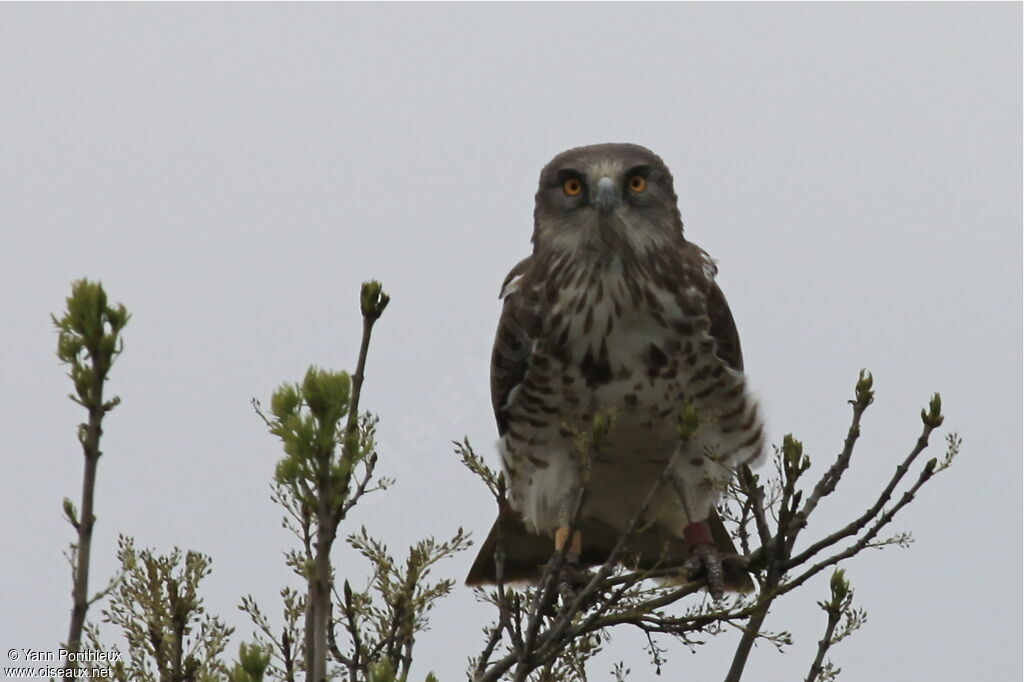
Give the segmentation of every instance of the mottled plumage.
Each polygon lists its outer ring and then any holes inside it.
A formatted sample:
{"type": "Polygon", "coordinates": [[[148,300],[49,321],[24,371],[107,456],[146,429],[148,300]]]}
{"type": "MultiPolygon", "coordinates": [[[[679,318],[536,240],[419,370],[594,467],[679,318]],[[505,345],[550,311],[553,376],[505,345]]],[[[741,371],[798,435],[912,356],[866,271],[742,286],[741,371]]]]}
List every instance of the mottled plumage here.
{"type": "MultiPolygon", "coordinates": [[[[722,484],[739,463],[753,461],[762,451],[764,432],[756,400],[748,393],[737,332],[727,302],[714,280],[716,265],[704,251],[685,239],[670,172],[658,156],[638,145],[607,144],[573,149],[558,155],[542,170],[536,200],[533,254],[516,265],[502,284],[503,308],[492,359],[492,399],[500,436],[499,449],[507,477],[509,509],[502,515],[508,532],[546,538],[568,525],[572,498],[580,479],[579,457],[573,436],[590,430],[594,414],[611,411],[615,422],[593,463],[582,513],[583,563],[602,561],[676,450],[681,448],[674,473],[683,493],[664,485],[649,510],[634,552],[651,565],[666,551],[674,558],[685,558],[684,527],[711,518],[715,544],[725,552],[732,546],[712,511],[722,484]],[[684,444],[678,434],[679,413],[688,404],[694,405],[702,423],[694,438],[684,444]]],[[[512,579],[534,574],[540,550],[515,552],[506,546],[506,575],[512,579]]],[[[493,531],[467,581],[474,584],[493,577],[493,531]]]]}

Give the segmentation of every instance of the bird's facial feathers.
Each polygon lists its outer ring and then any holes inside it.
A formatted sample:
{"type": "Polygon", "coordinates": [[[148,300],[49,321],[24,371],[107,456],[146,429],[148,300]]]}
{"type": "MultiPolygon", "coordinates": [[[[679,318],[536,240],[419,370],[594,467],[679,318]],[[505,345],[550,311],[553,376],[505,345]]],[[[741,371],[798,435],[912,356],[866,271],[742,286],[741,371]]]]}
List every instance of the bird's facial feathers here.
{"type": "Polygon", "coordinates": [[[582,250],[609,256],[628,250],[636,252],[665,246],[669,241],[682,239],[682,226],[670,172],[659,157],[643,147],[627,144],[607,144],[573,149],[559,154],[542,171],[536,199],[534,241],[536,250],[582,250]]]}

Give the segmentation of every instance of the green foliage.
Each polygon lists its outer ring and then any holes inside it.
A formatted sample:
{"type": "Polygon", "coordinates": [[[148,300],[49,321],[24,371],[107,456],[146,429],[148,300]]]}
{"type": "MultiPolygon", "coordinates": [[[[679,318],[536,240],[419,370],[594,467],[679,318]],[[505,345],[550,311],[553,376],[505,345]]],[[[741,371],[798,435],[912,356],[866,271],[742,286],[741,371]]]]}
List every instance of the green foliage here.
{"type": "Polygon", "coordinates": [[[678,429],[679,437],[684,441],[688,441],[692,439],[700,425],[700,418],[695,406],[691,403],[685,406],[680,412],[679,417],[678,429]]]}
{"type": "Polygon", "coordinates": [[[231,673],[230,682],[263,682],[264,675],[269,665],[271,656],[270,652],[257,644],[248,645],[243,642],[240,647],[238,660],[231,673]]]}
{"type": "Polygon", "coordinates": [[[786,434],[783,439],[783,444],[781,449],[783,469],[785,480],[791,480],[795,482],[799,475],[808,470],[811,464],[809,457],[804,454],[803,443],[790,434],[786,434]]]}
{"type": "Polygon", "coordinates": [[[830,583],[831,599],[817,602],[827,615],[827,622],[824,637],[818,642],[818,653],[807,677],[807,682],[833,682],[841,672],[840,668],[830,661],[825,660],[830,648],[860,628],[867,621],[867,613],[862,609],[852,607],[853,591],[843,569],[836,569],[831,576],[830,583]]]}
{"type": "Polygon", "coordinates": [[[71,525],[77,529],[79,526],[78,515],[76,507],[70,498],[63,498],[62,507],[65,517],[71,525]]]}
{"type": "Polygon", "coordinates": [[[830,581],[831,601],[818,603],[826,610],[841,610],[849,595],[851,595],[851,588],[849,582],[845,577],[845,569],[836,569],[833,573],[830,581]]]}
{"type": "Polygon", "coordinates": [[[441,543],[430,537],[411,546],[404,562],[400,563],[390,554],[386,545],[370,536],[365,528],[347,538],[349,544],[370,561],[373,573],[365,590],[353,590],[349,582],[344,581],[342,593],[337,599],[341,613],[338,621],[348,633],[348,653],[343,654],[343,661],[379,666],[385,663],[407,675],[416,635],[428,628],[428,615],[436,601],[448,595],[456,583],[450,579],[430,581],[431,571],[438,562],[468,548],[471,544],[467,534],[460,528],[452,538],[441,543]]]}
{"type": "Polygon", "coordinates": [[[310,367],[300,383],[281,385],[272,396],[270,418],[262,414],[272,434],[281,439],[285,455],[278,463],[275,472],[275,481],[286,488],[299,505],[302,514],[313,515],[320,500],[335,514],[339,514],[354,492],[350,487],[355,469],[361,463],[371,468],[377,460],[374,450],[376,420],[368,414],[356,420],[349,419],[353,399],[352,379],[347,372],[310,367]]]}
{"type": "Polygon", "coordinates": [[[383,292],[381,283],[375,280],[371,280],[363,283],[361,290],[360,303],[361,301],[361,312],[364,318],[370,321],[374,321],[378,319],[390,301],[390,297],[383,292]]]}
{"type": "Polygon", "coordinates": [[[184,554],[176,547],[167,555],[159,555],[148,549],[136,551],[132,538],[120,536],[118,555],[124,577],[112,591],[109,606],[102,611],[104,622],[118,626],[128,645],[129,654],[126,661],[115,664],[114,679],[126,682],[219,682],[229,676],[229,672],[220,658],[233,631],[217,618],[207,615],[199,591],[200,582],[210,573],[210,557],[192,550],[184,554]]]}
{"type": "Polygon", "coordinates": [[[351,391],[351,379],[345,371],[336,372],[310,367],[301,383],[283,385],[273,394],[271,405],[273,418],[269,423],[270,431],[281,439],[285,455],[278,463],[275,475],[277,482],[290,488],[310,507],[314,503],[305,486],[322,486],[333,493],[331,503],[335,505],[344,501],[344,495],[354,463],[351,457],[342,457],[338,446],[344,440],[343,421],[348,414],[351,391]]]}
{"type": "MultiPolygon", "coordinates": [[[[384,659],[377,663],[370,666],[367,682],[404,682],[408,676],[398,674],[389,659],[384,659]]],[[[438,682],[437,677],[432,673],[428,673],[425,682],[438,682]]]]}
{"type": "MultiPolygon", "coordinates": [[[[310,368],[301,383],[281,385],[271,399],[271,416],[264,415],[257,401],[254,405],[272,433],[281,439],[286,454],[277,464],[273,499],[287,511],[283,523],[299,540],[300,546],[285,553],[287,563],[305,583],[305,594],[289,589],[282,590],[284,629],[275,629],[250,596],[243,599],[241,607],[257,627],[256,642],[269,653],[263,673],[275,680],[296,680],[301,672],[316,679],[329,676],[323,656],[328,652],[333,663],[340,664],[348,680],[387,682],[407,679],[416,635],[428,627],[427,615],[435,601],[451,593],[454,580],[430,581],[430,571],[437,562],[469,546],[468,536],[460,529],[449,541],[422,540],[411,547],[404,564],[391,556],[383,543],[371,537],[365,528],[348,538],[350,544],[371,562],[372,574],[364,590],[353,589],[349,581],[337,577],[329,554],[340,523],[364,494],[388,488],[393,481],[373,476],[378,457],[375,448],[376,417],[359,413],[359,400],[372,328],[389,302],[378,281],[365,282],[359,295],[364,328],[355,374],[310,368]]],[[[469,457],[486,466],[470,451],[469,457]]]]}
{"type": "Polygon", "coordinates": [[[58,331],[57,355],[62,362],[70,365],[69,373],[75,388],[75,394],[68,396],[74,401],[88,408],[110,410],[118,403],[117,398],[105,404],[101,403],[99,387],[106,379],[113,362],[124,348],[120,333],[131,317],[124,305],[108,306],[106,293],[100,283],[82,279],[72,283],[72,294],[66,300],[66,309],[63,317],[50,316],[58,331]]]}
{"type": "Polygon", "coordinates": [[[269,656],[263,673],[266,678],[273,680],[297,680],[305,670],[305,644],[301,635],[306,608],[306,600],[304,595],[291,588],[286,587],[281,590],[283,626],[272,625],[269,620],[260,610],[252,596],[244,596],[238,609],[246,613],[257,629],[254,635],[255,644],[265,654],[269,656]]]}
{"type": "Polygon", "coordinates": [[[616,408],[612,406],[598,408],[592,417],[588,426],[584,428],[565,422],[561,423],[561,427],[572,433],[573,455],[582,481],[587,482],[594,454],[607,444],[608,438],[614,429],[618,417],[616,408]]]}
{"type": "Polygon", "coordinates": [[[936,428],[942,425],[944,418],[941,413],[941,397],[939,393],[935,393],[929,403],[927,411],[922,408],[921,416],[923,422],[927,427],[936,428]]]}
{"type": "Polygon", "coordinates": [[[858,380],[855,389],[855,398],[851,403],[863,409],[871,405],[874,401],[873,376],[866,369],[862,369],[859,374],[858,380]]]}
{"type": "MultiPolygon", "coordinates": [[[[98,463],[102,453],[100,443],[105,415],[119,404],[119,397],[104,401],[104,386],[115,359],[124,350],[120,334],[130,317],[124,306],[110,307],[107,303],[107,296],[101,284],[82,279],[72,283],[72,295],[67,298],[65,312],[61,318],[50,316],[58,332],[57,355],[63,363],[70,365],[69,375],[76,391],[68,397],[88,410],[88,420],[78,425],[77,436],[85,459],[80,513],[70,498],[64,498],[62,506],[65,517],[77,533],[77,541],[71,544],[67,555],[72,571],[73,581],[71,618],[66,646],[71,653],[79,650],[86,623],[87,612],[92,603],[104,597],[114,583],[95,595],[89,596],[89,576],[93,527],[95,522],[94,501],[98,463]]],[[[68,669],[76,667],[75,662],[69,662],[68,669]]]]}
{"type": "Polygon", "coordinates": [[[476,454],[467,437],[462,441],[452,441],[463,465],[467,468],[485,484],[493,497],[497,499],[501,497],[504,485],[503,476],[488,465],[483,458],[476,454]]]}

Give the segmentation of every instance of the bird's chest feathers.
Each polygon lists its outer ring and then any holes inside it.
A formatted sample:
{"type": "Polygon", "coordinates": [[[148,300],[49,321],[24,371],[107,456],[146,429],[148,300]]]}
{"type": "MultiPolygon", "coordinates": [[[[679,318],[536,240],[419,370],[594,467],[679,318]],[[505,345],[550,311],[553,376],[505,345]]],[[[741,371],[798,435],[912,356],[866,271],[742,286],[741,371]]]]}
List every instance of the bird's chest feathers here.
{"type": "Polygon", "coordinates": [[[703,310],[695,296],[696,292],[677,285],[674,292],[658,285],[657,277],[639,277],[616,262],[568,278],[551,301],[535,356],[541,361],[532,363],[527,375],[547,384],[550,390],[560,397],[562,426],[584,430],[598,409],[612,409],[617,424],[612,432],[633,443],[675,442],[675,416],[687,400],[687,388],[695,371],[694,352],[700,343],[699,332],[707,327],[700,320],[703,310]]]}

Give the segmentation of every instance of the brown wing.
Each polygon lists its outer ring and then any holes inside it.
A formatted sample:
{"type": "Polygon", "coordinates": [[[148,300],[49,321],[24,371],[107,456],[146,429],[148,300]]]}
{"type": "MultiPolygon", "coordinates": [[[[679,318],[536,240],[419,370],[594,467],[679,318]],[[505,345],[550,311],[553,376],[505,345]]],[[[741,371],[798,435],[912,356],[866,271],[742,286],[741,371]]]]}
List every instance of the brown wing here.
{"type": "Polygon", "coordinates": [[[716,340],[717,346],[716,353],[723,361],[733,369],[739,371],[743,371],[743,362],[740,341],[734,320],[724,295],[716,283],[712,280],[707,292],[707,310],[710,321],[710,334],[716,340]]]}
{"type": "Polygon", "coordinates": [[[501,294],[504,304],[497,331],[492,353],[491,370],[491,394],[499,435],[504,435],[508,427],[505,408],[510,392],[524,380],[534,340],[539,332],[540,321],[537,313],[528,296],[523,293],[523,284],[532,263],[532,257],[527,257],[518,263],[510,272],[503,282],[501,294]]]}

